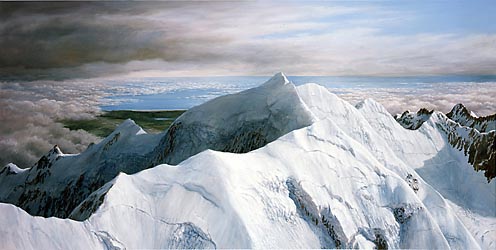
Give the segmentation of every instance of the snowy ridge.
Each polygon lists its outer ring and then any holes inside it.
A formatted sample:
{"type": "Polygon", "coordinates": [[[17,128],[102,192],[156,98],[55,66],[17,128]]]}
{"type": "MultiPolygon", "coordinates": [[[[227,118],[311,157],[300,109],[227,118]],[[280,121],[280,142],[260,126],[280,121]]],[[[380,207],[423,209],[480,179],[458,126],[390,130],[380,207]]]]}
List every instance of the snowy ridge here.
{"type": "MultiPolygon", "coordinates": [[[[147,248],[168,247],[175,243],[182,247],[214,246],[224,248],[290,247],[313,248],[321,247],[368,248],[383,244],[391,248],[449,248],[450,243],[459,248],[475,248],[477,244],[465,228],[460,226],[457,240],[447,240],[432,215],[408,184],[399,176],[385,168],[362,146],[350,138],[330,120],[323,120],[309,127],[292,132],[264,148],[242,155],[209,151],[198,154],[177,166],[162,165],[131,176],[122,174],[117,177],[99,209],[84,224],[72,223],[91,232],[106,232],[107,237],[129,248],[143,247],[147,248]],[[146,236],[151,232],[161,232],[155,237],[146,236]],[[331,142],[325,138],[335,138],[331,142]],[[131,230],[129,224],[135,225],[131,230]]],[[[74,247],[78,245],[68,241],[64,247],[74,247]]],[[[99,244],[98,239],[93,238],[94,244],[99,244]]]]}
{"type": "Polygon", "coordinates": [[[14,175],[0,175],[0,201],[14,204],[22,208],[31,214],[48,217],[53,216],[64,218],[68,216],[70,212],[90,194],[112,179],[120,172],[135,173],[145,168],[147,164],[145,154],[152,151],[154,146],[158,144],[161,135],[149,135],[145,132],[131,120],[125,120],[113,133],[96,145],[90,145],[86,151],[78,155],[64,154],[56,145],[32,167],[21,171],[14,175]]]}
{"type": "MultiPolygon", "coordinates": [[[[295,87],[281,73],[257,88],[214,100],[185,113],[163,134],[157,136],[147,135],[131,121],[127,121],[106,139],[79,155],[56,157],[45,180],[66,180],[65,184],[43,181],[31,187],[48,191],[63,185],[74,186],[70,181],[78,180],[79,176],[58,173],[70,170],[79,173],[83,169],[85,174],[82,183],[103,175],[111,178],[86,194],[72,193],[81,199],[65,215],[75,220],[33,217],[16,207],[0,203],[0,248],[82,248],[373,248],[493,249],[496,245],[496,181],[488,182],[482,172],[476,172],[468,162],[470,158],[452,144],[448,131],[454,123],[458,134],[465,133],[470,139],[470,131],[436,111],[416,130],[405,129],[378,103],[368,98],[355,107],[318,85],[310,84],[295,87]],[[138,172],[157,160],[179,162],[177,166],[163,164],[138,172]],[[216,147],[216,151],[203,149],[216,147]],[[129,172],[116,174],[124,169],[129,172]]],[[[21,183],[17,177],[31,173],[34,169],[9,176],[0,175],[0,187],[17,187],[11,183],[21,183]]],[[[19,185],[16,192],[27,192],[19,185]]],[[[88,187],[75,185],[80,191],[88,187]]]]}
{"type": "MultiPolygon", "coordinates": [[[[385,166],[405,178],[411,174],[420,182],[419,196],[423,192],[425,203],[432,211],[436,210],[440,217],[436,218],[444,229],[449,230],[449,227],[444,227],[442,221],[447,221],[452,216],[446,211],[438,210],[440,198],[435,193],[440,192],[458,202],[464,201],[463,206],[472,210],[482,211],[484,215],[493,214],[496,209],[496,186],[494,182],[488,185],[483,175],[474,171],[467,162],[467,157],[461,156],[459,151],[451,146],[445,133],[436,125],[442,121],[430,120],[430,126],[424,126],[419,130],[406,130],[398,123],[382,105],[371,99],[367,99],[358,104],[356,108],[328,91],[324,87],[312,84],[306,84],[298,87],[300,95],[310,108],[314,114],[321,118],[332,117],[333,122],[337,123],[340,128],[346,131],[351,137],[360,142],[385,166]],[[430,187],[422,187],[422,178],[435,187],[436,191],[430,187]],[[449,181],[439,179],[445,177],[448,172],[449,181]],[[436,169],[431,173],[432,168],[436,169]]],[[[494,226],[491,232],[496,233],[494,226]]],[[[446,231],[446,235],[452,234],[446,231]]]]}
{"type": "Polygon", "coordinates": [[[462,104],[456,104],[449,113],[445,115],[440,112],[429,111],[425,109],[420,109],[417,113],[413,113],[406,111],[400,116],[393,117],[403,126],[408,129],[415,130],[419,128],[427,121],[431,119],[431,125],[434,124],[447,135],[447,140],[452,147],[461,151],[467,156],[467,160],[473,167],[475,171],[483,171],[489,183],[496,175],[496,114],[485,117],[473,117],[470,113],[462,104]]]}
{"type": "Polygon", "coordinates": [[[279,73],[260,86],[234,94],[222,96],[190,109],[179,117],[166,132],[155,152],[155,159],[151,165],[164,163],[176,165],[187,158],[204,150],[209,149],[227,152],[240,153],[248,152],[261,147],[287,133],[293,130],[310,125],[313,121],[306,106],[301,100],[295,87],[286,77],[283,73],[279,73]]]}
{"type": "Polygon", "coordinates": [[[458,123],[453,121],[443,114],[438,112],[433,119],[437,120],[436,124],[440,130],[444,131],[447,135],[449,143],[456,149],[460,150],[464,155],[468,157],[468,161],[476,171],[483,171],[489,183],[496,175],[496,130],[492,130],[484,133],[479,132],[477,129],[463,126],[458,123]]]}
{"type": "Polygon", "coordinates": [[[427,182],[450,203],[460,219],[464,224],[479,241],[480,245],[485,249],[490,249],[496,245],[496,184],[493,180],[488,184],[482,173],[474,171],[473,167],[467,162],[468,158],[463,152],[451,145],[449,137],[443,127],[447,124],[455,125],[460,128],[460,125],[452,121],[440,112],[435,112],[418,130],[406,130],[378,103],[370,99],[365,102],[370,104],[359,108],[373,127],[377,129],[399,158],[409,165],[427,182]],[[374,111],[384,110],[376,113],[382,115],[374,115],[374,111]]]}
{"type": "Polygon", "coordinates": [[[496,114],[491,115],[483,117],[479,117],[474,114],[470,111],[462,104],[456,104],[449,113],[446,113],[447,117],[463,126],[473,128],[481,132],[489,132],[496,129],[496,114]]]}
{"type": "MultiPolygon", "coordinates": [[[[468,110],[463,104],[456,104],[449,113],[445,114],[450,120],[459,124],[462,126],[472,128],[482,133],[490,132],[491,131],[496,130],[496,114],[491,115],[482,117],[477,116],[473,112],[468,110]]],[[[430,111],[422,107],[420,110],[415,113],[411,112],[408,110],[401,114],[394,115],[394,118],[405,128],[414,130],[419,128],[423,123],[429,119],[433,112],[433,110],[430,111]]]]}
{"type": "Polygon", "coordinates": [[[57,153],[57,161],[51,158],[41,158],[39,162],[47,166],[26,173],[32,181],[26,182],[26,175],[12,176],[3,181],[0,175],[0,201],[14,204],[24,209],[30,214],[48,217],[53,216],[65,218],[94,191],[99,188],[122,172],[131,174],[162,163],[176,164],[185,159],[206,149],[212,149],[237,153],[246,152],[260,147],[295,129],[311,125],[313,118],[299,96],[294,85],[290,83],[283,73],[278,73],[261,86],[235,94],[220,97],[187,111],[179,118],[162,134],[150,136],[131,120],[126,120],[110,135],[97,145],[91,145],[86,151],[79,155],[64,156],[57,147],[57,153]]]}
{"type": "Polygon", "coordinates": [[[28,170],[29,169],[22,169],[20,168],[16,165],[12,163],[10,163],[6,165],[0,171],[0,175],[9,175],[21,173],[28,170]]]}
{"type": "Polygon", "coordinates": [[[408,129],[415,130],[419,128],[424,122],[428,120],[433,112],[433,110],[430,111],[424,108],[419,109],[416,113],[411,112],[408,110],[404,112],[400,115],[400,114],[395,115],[394,118],[404,127],[408,129]]]}

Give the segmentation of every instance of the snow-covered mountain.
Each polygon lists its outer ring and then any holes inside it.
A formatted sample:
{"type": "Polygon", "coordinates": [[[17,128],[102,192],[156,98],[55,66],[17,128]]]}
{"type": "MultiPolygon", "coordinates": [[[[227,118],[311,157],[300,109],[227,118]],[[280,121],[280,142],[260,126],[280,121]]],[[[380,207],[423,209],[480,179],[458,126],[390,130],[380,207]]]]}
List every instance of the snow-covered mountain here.
{"type": "MultiPolygon", "coordinates": [[[[475,133],[473,129],[453,121],[445,115],[435,111],[415,130],[404,129],[378,102],[368,99],[354,106],[314,83],[296,87],[280,73],[258,88],[215,99],[186,112],[163,134],[147,135],[129,119],[111,135],[79,155],[65,155],[56,147],[31,169],[23,171],[11,164],[0,171],[0,199],[18,206],[0,203],[0,249],[63,248],[92,249],[147,248],[381,248],[492,249],[496,247],[496,184],[469,165],[470,154],[466,155],[464,139],[471,139],[469,148],[486,147],[485,143],[475,143],[474,136],[463,137],[463,145],[454,143],[452,133],[475,133]],[[44,215],[42,211],[65,211],[61,217],[70,219],[33,217],[19,207],[33,214],[44,215]],[[78,199],[79,203],[68,206],[39,197],[60,197],[58,201],[78,199]],[[22,202],[18,201],[23,193],[29,196],[22,202]],[[71,191],[66,196],[62,190],[69,186],[71,191]]],[[[494,167],[489,156],[487,173],[494,167]]]]}
{"type": "Polygon", "coordinates": [[[414,130],[419,128],[426,122],[432,119],[431,123],[435,123],[438,128],[447,136],[447,141],[455,148],[461,151],[467,156],[467,160],[473,167],[477,171],[483,171],[488,181],[496,177],[496,114],[484,117],[475,117],[461,104],[456,104],[449,113],[445,115],[440,112],[430,111],[421,108],[417,113],[406,111],[400,116],[398,115],[394,117],[403,127],[414,130]]]}
{"type": "Polygon", "coordinates": [[[496,114],[481,117],[475,116],[475,114],[467,109],[463,104],[456,104],[450,112],[446,114],[450,119],[464,126],[476,129],[480,132],[488,132],[496,129],[496,114]]]}
{"type": "Polygon", "coordinates": [[[0,201],[13,204],[22,208],[30,214],[47,217],[53,216],[62,218],[66,218],[75,207],[90,194],[115,177],[121,172],[135,173],[148,167],[148,159],[146,154],[151,152],[160,140],[161,135],[149,135],[131,120],[127,120],[123,123],[111,134],[98,144],[89,146],[87,150],[80,154],[65,154],[56,146],[45,155],[32,167],[21,170],[14,165],[7,165],[0,173],[0,201]]]}
{"type": "Polygon", "coordinates": [[[211,149],[236,153],[249,151],[263,146],[290,131],[310,125],[313,121],[309,111],[299,97],[294,87],[281,72],[259,87],[238,93],[217,98],[197,107],[190,109],[177,119],[163,134],[155,135],[147,134],[131,120],[125,121],[110,135],[97,145],[93,145],[80,155],[64,155],[57,146],[40,159],[38,163],[22,174],[6,175],[13,171],[5,170],[4,176],[0,175],[0,201],[17,205],[33,215],[48,217],[53,216],[64,218],[89,195],[122,172],[131,174],[162,163],[177,164],[191,156],[207,149],[211,149]]]}
{"type": "MultiPolygon", "coordinates": [[[[473,128],[482,133],[488,132],[496,130],[496,114],[481,117],[477,116],[473,112],[468,110],[463,104],[456,104],[451,111],[446,114],[449,119],[465,127],[473,128]]],[[[434,111],[432,110],[430,111],[424,108],[422,108],[415,113],[408,110],[400,114],[395,115],[394,118],[404,127],[408,129],[417,129],[426,121],[427,121],[434,111]]]]}
{"type": "Polygon", "coordinates": [[[305,104],[301,100],[295,87],[282,73],[278,73],[262,85],[236,94],[222,96],[210,101],[206,104],[194,107],[183,114],[172,124],[156,149],[156,157],[152,165],[163,163],[175,165],[193,155],[208,149],[237,153],[244,153],[259,148],[293,130],[307,126],[313,123],[312,117],[305,104]]]}

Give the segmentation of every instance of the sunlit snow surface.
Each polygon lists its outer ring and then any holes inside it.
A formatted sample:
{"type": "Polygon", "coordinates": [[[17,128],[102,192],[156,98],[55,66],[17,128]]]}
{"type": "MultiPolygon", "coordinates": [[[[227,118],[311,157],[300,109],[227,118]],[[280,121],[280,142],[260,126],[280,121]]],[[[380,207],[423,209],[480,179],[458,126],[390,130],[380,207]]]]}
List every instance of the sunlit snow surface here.
{"type": "MultiPolygon", "coordinates": [[[[106,195],[103,203],[90,218],[82,222],[52,218],[32,217],[20,209],[8,204],[0,204],[0,248],[41,249],[64,248],[75,249],[118,248],[371,248],[385,244],[390,248],[457,249],[494,249],[496,245],[496,182],[488,183],[481,172],[475,172],[461,152],[452,148],[437,126],[446,117],[437,111],[420,129],[413,131],[402,128],[380,103],[368,99],[354,106],[317,84],[297,86],[298,97],[293,104],[304,105],[313,122],[310,126],[295,130],[260,149],[244,154],[226,153],[208,150],[191,157],[176,166],[160,165],[133,175],[122,174],[94,193],[106,195]]],[[[76,217],[85,211],[77,208],[72,214],[76,217]]],[[[250,105],[233,101],[230,110],[237,105],[250,105]]],[[[223,107],[208,107],[221,113],[223,107]]]]}

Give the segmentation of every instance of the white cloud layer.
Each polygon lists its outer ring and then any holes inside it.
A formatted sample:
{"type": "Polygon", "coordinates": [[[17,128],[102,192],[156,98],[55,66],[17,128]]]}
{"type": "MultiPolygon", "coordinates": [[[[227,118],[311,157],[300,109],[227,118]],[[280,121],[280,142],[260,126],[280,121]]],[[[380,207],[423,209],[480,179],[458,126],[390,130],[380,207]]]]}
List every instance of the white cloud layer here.
{"type": "Polygon", "coordinates": [[[379,102],[386,107],[392,115],[404,112],[406,110],[416,111],[422,108],[432,109],[446,113],[450,111],[456,104],[462,103],[470,110],[481,116],[491,115],[496,113],[496,102],[493,100],[496,95],[496,82],[488,82],[486,83],[462,83],[434,84],[427,88],[353,88],[348,89],[344,88],[334,89],[330,88],[331,91],[337,92],[339,96],[353,104],[355,104],[367,98],[371,98],[379,102]]]}
{"type": "Polygon", "coordinates": [[[0,82],[0,133],[0,166],[13,161],[21,167],[29,167],[34,163],[52,147],[56,144],[60,146],[64,152],[71,153],[81,152],[92,142],[99,142],[98,138],[82,130],[71,131],[56,121],[62,119],[89,119],[98,111],[97,103],[102,92],[92,87],[98,85],[85,82],[58,82],[40,81],[35,83],[31,82],[17,83],[0,82]]]}

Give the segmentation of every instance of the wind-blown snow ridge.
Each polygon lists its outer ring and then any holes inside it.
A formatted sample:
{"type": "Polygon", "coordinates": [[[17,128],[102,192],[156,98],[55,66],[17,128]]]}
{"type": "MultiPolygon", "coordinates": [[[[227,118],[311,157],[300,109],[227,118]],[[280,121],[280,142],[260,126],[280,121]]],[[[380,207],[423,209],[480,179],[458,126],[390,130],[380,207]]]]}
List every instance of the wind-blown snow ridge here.
{"type": "Polygon", "coordinates": [[[398,115],[394,117],[404,128],[415,130],[419,128],[430,119],[446,134],[448,142],[455,148],[461,151],[467,156],[467,160],[473,167],[475,171],[483,171],[489,183],[496,175],[496,114],[484,117],[473,117],[467,109],[461,104],[456,104],[449,113],[445,115],[439,112],[429,111],[425,109],[421,109],[416,113],[406,111],[400,116],[398,115]]]}
{"type": "MultiPolygon", "coordinates": [[[[496,114],[491,115],[487,116],[481,117],[476,116],[473,112],[468,110],[464,105],[460,103],[455,105],[450,112],[445,115],[451,120],[458,123],[462,126],[472,128],[482,133],[488,132],[496,130],[496,114]]],[[[416,114],[408,110],[401,114],[402,115],[398,114],[394,116],[397,121],[405,128],[414,130],[419,128],[424,122],[428,120],[431,115],[434,111],[432,110],[430,111],[422,107],[416,114]]]]}
{"type": "Polygon", "coordinates": [[[407,129],[415,130],[419,128],[424,122],[428,120],[434,111],[432,110],[428,110],[424,108],[420,108],[416,113],[414,113],[408,110],[404,112],[400,115],[400,114],[395,115],[394,117],[401,125],[407,129]]]}
{"type": "Polygon", "coordinates": [[[195,154],[207,149],[211,149],[225,152],[244,153],[259,148],[293,130],[307,126],[313,122],[313,118],[299,96],[295,86],[286,77],[283,73],[279,73],[260,86],[234,94],[219,97],[189,110],[179,117],[166,132],[155,152],[156,157],[151,165],[165,163],[175,165],[195,154]]]}
{"type": "Polygon", "coordinates": [[[16,165],[12,163],[8,163],[1,171],[0,169],[0,175],[3,174],[8,175],[21,173],[28,170],[29,169],[22,169],[20,168],[16,165]]]}
{"type": "Polygon", "coordinates": [[[132,121],[128,119],[118,126],[116,130],[98,144],[89,146],[85,152],[77,155],[64,154],[56,145],[32,167],[14,175],[0,175],[0,201],[14,204],[22,208],[31,214],[48,217],[53,216],[66,218],[74,208],[93,192],[112,179],[120,172],[135,173],[145,168],[148,164],[145,154],[151,152],[160,139],[160,135],[149,135],[132,121]]]}
{"type": "Polygon", "coordinates": [[[476,129],[480,132],[488,132],[496,129],[496,114],[491,115],[483,117],[474,116],[472,112],[467,109],[463,104],[456,104],[449,113],[446,114],[450,119],[464,126],[476,129]]]}
{"type": "MultiPolygon", "coordinates": [[[[487,183],[483,174],[472,169],[464,153],[452,145],[446,130],[454,122],[442,114],[434,113],[416,130],[406,130],[378,103],[368,98],[354,107],[319,85],[309,84],[296,87],[281,73],[256,89],[217,99],[189,111],[164,133],[157,136],[143,134],[133,121],[127,121],[106,139],[78,156],[63,156],[49,168],[51,173],[44,180],[52,178],[71,164],[73,169],[88,171],[83,162],[109,176],[124,162],[129,173],[115,174],[113,179],[105,182],[84,197],[66,216],[76,220],[33,217],[13,205],[0,204],[0,248],[107,248],[380,248],[493,249],[496,245],[496,186],[494,181],[487,183]],[[177,166],[163,164],[138,172],[157,159],[179,161],[177,166]],[[279,136],[259,144],[259,139],[268,137],[274,130],[279,136]],[[243,153],[222,152],[204,149],[221,145],[220,150],[243,153]],[[165,154],[157,158],[157,152],[165,154]]],[[[16,187],[13,180],[34,170],[0,177],[1,187],[16,187]]],[[[33,186],[45,191],[54,186],[46,181],[33,186]]],[[[63,175],[66,181],[77,180],[79,175],[63,175]]]]}

